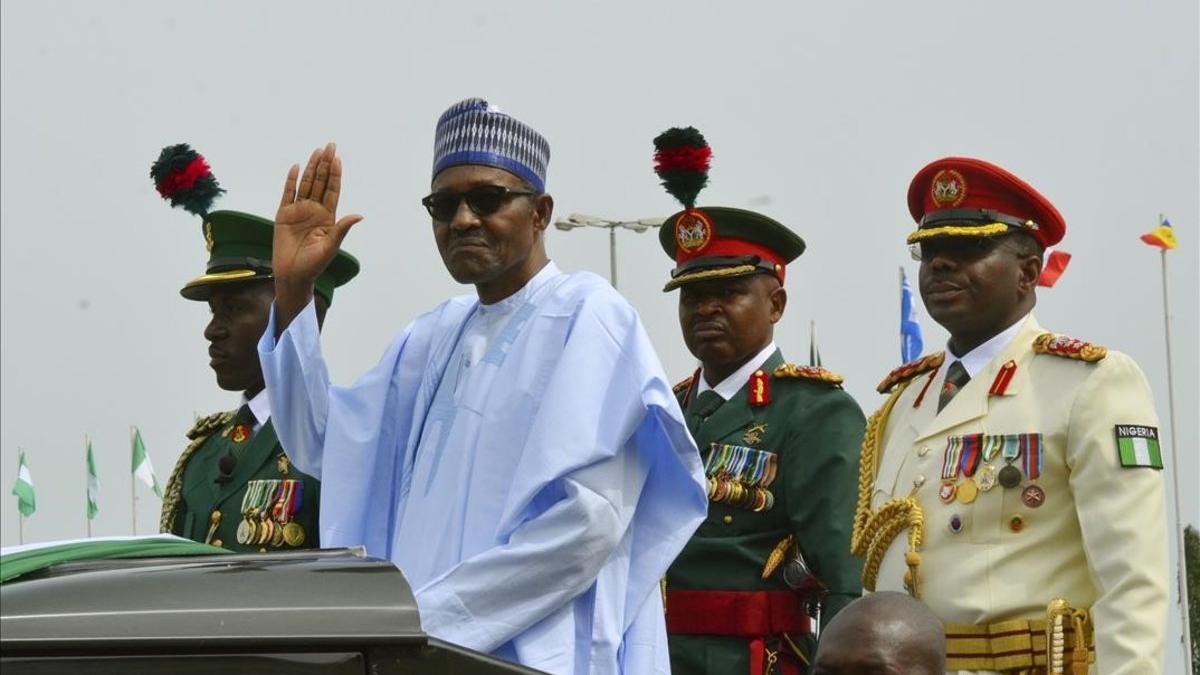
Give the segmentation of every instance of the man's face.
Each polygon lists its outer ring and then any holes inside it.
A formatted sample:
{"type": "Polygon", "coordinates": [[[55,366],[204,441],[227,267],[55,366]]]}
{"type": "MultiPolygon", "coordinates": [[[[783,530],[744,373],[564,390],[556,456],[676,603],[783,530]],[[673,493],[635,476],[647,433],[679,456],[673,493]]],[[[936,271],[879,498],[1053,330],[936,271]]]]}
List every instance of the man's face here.
{"type": "Polygon", "coordinates": [[[1036,258],[1020,255],[1012,238],[946,237],[922,243],[919,287],[925,306],[931,317],[956,337],[987,338],[999,333],[1020,317],[1021,307],[1032,291],[1037,275],[1036,258]]]}
{"type": "MultiPolygon", "coordinates": [[[[511,277],[521,277],[536,242],[549,220],[549,211],[543,208],[549,199],[546,195],[529,196],[521,195],[504,198],[495,212],[484,216],[474,213],[465,200],[460,201],[454,217],[448,221],[433,220],[435,240],[446,268],[457,282],[479,285],[503,284],[511,277]]],[[[520,192],[530,192],[530,187],[513,174],[498,168],[476,165],[460,165],[446,169],[433,178],[432,189],[434,194],[442,193],[460,195],[479,186],[501,186],[520,192]]]]}
{"type": "Polygon", "coordinates": [[[212,316],[203,334],[209,342],[210,367],[215,371],[219,388],[231,391],[241,391],[252,395],[263,389],[263,377],[257,351],[257,343],[265,330],[274,293],[272,283],[268,280],[214,285],[208,301],[212,316]]]}
{"type": "Polygon", "coordinates": [[[707,371],[733,371],[764,348],[772,338],[774,324],[781,318],[786,302],[786,293],[774,277],[766,274],[754,274],[747,276],[691,282],[680,287],[679,318],[684,340],[689,350],[704,366],[707,371]]]}

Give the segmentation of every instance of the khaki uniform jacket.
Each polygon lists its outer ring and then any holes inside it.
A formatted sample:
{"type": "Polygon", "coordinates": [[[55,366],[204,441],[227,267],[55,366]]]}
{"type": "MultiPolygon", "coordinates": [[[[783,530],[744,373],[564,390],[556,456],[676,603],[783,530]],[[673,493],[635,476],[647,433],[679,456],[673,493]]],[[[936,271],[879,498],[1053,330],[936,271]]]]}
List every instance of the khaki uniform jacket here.
{"type": "MultiPolygon", "coordinates": [[[[1095,632],[1095,672],[1114,675],[1155,673],[1161,670],[1168,598],[1167,534],[1161,473],[1153,468],[1122,468],[1119,458],[1114,426],[1128,424],[1158,427],[1151,392],[1143,373],[1128,356],[1113,351],[1095,364],[1034,351],[1031,344],[1043,331],[1031,314],[1012,343],[960,390],[941,413],[937,413],[938,396],[949,361],[934,373],[917,376],[897,400],[885,427],[871,503],[872,511],[891,498],[915,494],[924,513],[925,537],[920,551],[919,594],[944,623],[984,625],[1015,619],[1042,619],[1052,598],[1064,598],[1074,607],[1089,608],[1095,632]],[[1033,509],[1023,504],[1022,491],[1031,481],[1024,475],[1020,487],[979,492],[974,503],[944,502],[939,498],[944,452],[950,437],[968,434],[1015,434],[1042,433],[1044,466],[1037,484],[1044,489],[1045,503],[1033,509]],[[988,395],[1001,365],[1013,360],[1017,368],[1003,395],[988,395]],[[956,514],[962,527],[956,534],[949,525],[956,514]],[[913,405],[924,388],[926,392],[919,405],[913,405]]],[[[904,590],[906,536],[904,532],[892,542],[880,565],[876,590],[904,590]]]]}

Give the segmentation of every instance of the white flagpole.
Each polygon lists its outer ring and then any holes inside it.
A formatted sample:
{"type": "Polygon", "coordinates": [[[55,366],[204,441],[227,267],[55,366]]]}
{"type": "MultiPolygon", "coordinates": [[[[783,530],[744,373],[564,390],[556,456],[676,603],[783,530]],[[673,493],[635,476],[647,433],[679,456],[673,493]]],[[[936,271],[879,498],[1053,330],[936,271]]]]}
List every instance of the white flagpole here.
{"type": "MultiPolygon", "coordinates": [[[[1167,248],[1160,249],[1161,259],[1164,319],[1168,388],[1168,404],[1170,433],[1171,463],[1176,527],[1174,533],[1177,543],[1177,575],[1184,655],[1187,672],[1194,672],[1192,662],[1192,650],[1189,619],[1190,615],[1185,549],[1184,526],[1181,513],[1179,479],[1180,464],[1178,459],[1174,396],[1173,369],[1167,275],[1167,248]]],[[[1160,225],[1163,220],[1160,213],[1160,225]]]]}
{"type": "MultiPolygon", "coordinates": [[[[137,476],[131,472],[131,510],[132,534],[137,536],[137,501],[136,488],[137,476]]],[[[134,440],[134,426],[130,425],[130,446],[132,455],[134,440]]]]}
{"type": "MultiPolygon", "coordinates": [[[[19,546],[24,544],[24,528],[25,516],[18,508],[18,514],[19,518],[18,525],[19,546]]],[[[18,452],[23,455],[23,449],[18,448],[18,452]]]]}

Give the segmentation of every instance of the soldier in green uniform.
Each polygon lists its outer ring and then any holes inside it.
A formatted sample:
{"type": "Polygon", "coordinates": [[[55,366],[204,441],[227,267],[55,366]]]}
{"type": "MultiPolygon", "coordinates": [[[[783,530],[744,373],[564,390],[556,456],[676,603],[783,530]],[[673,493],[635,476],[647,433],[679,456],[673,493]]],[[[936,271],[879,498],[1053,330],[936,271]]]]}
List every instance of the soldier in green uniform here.
{"type": "MultiPolygon", "coordinates": [[[[242,392],[242,406],[237,410],[213,414],[199,419],[187,434],[188,443],[166,484],[160,530],[236,551],[264,551],[319,547],[318,524],[320,482],[292,466],[273,429],[256,345],[267,324],[274,295],[271,260],[274,223],[268,219],[232,210],[209,211],[212,201],[221,191],[202,157],[183,144],[165,149],[151,171],[162,196],[203,218],[202,232],[209,255],[206,273],[186,283],[180,292],[184,298],[208,303],[212,316],[203,333],[209,344],[210,363],[221,389],[242,392]]],[[[332,299],[334,289],[355,277],[359,268],[356,259],[341,251],[315,285],[319,322],[332,299]]]]}
{"type": "Polygon", "coordinates": [[[665,221],[659,242],[676,264],[665,290],[679,289],[679,317],[685,343],[702,366],[675,390],[706,467],[710,504],[708,516],[666,574],[667,624],[674,673],[802,673],[813,656],[815,621],[825,622],[860,593],[861,564],[849,552],[859,450],[865,423],[861,409],[839,385],[843,378],[822,368],[789,364],[773,341],[773,326],[783,315],[788,297],[783,285],[787,265],[804,251],[804,242],[786,227],[762,214],[735,208],[694,206],[695,194],[707,179],[693,174],[707,168],[707,146],[697,131],[674,129],[657,138],[657,168],[666,186],[686,207],[665,221]]]}

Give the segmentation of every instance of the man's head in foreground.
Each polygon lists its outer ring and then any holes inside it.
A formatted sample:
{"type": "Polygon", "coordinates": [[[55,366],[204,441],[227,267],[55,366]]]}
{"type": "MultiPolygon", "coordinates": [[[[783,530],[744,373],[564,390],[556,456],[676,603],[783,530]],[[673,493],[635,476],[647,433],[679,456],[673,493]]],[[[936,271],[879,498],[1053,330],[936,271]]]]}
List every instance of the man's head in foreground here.
{"type": "Polygon", "coordinates": [[[439,120],[436,131],[432,191],[422,202],[432,218],[436,243],[448,271],[457,282],[474,284],[483,302],[492,304],[522,288],[548,261],[543,238],[553,211],[553,198],[545,192],[545,175],[550,153],[547,141],[536,131],[480,99],[468,99],[450,107],[439,120]]]}
{"type": "Polygon", "coordinates": [[[945,672],[945,639],[943,626],[924,604],[903,593],[879,592],[862,597],[847,605],[828,625],[821,635],[813,667],[813,675],[940,675],[945,672]]]}

